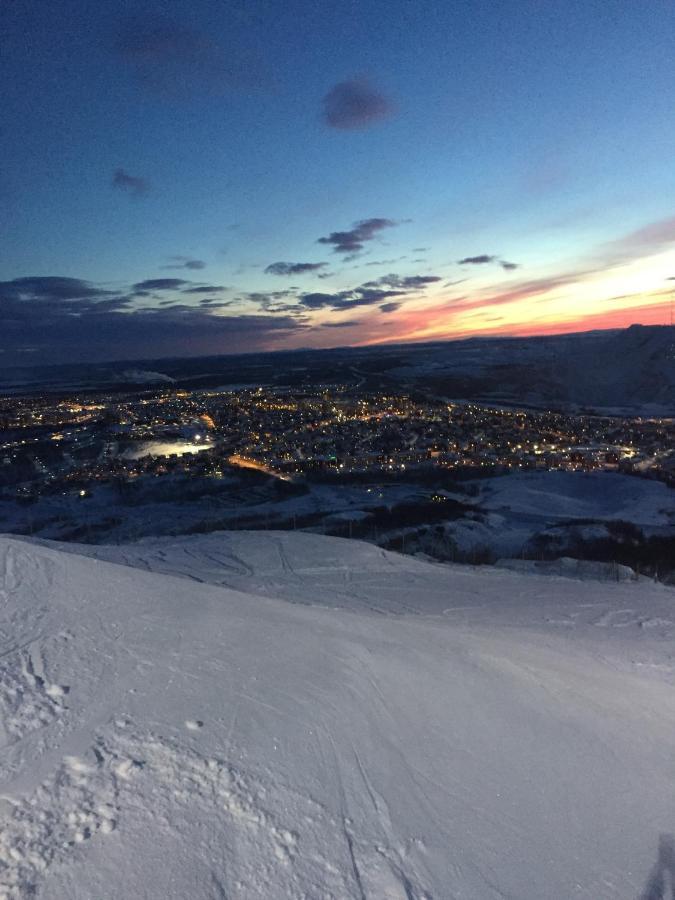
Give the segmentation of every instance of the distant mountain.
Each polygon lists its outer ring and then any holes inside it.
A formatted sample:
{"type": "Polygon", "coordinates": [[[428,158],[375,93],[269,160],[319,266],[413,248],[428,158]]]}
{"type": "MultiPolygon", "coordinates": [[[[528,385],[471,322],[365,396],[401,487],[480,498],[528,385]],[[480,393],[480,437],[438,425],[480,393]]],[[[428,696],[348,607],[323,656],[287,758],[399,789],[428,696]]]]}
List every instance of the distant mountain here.
{"type": "Polygon", "coordinates": [[[514,338],[494,337],[416,344],[406,344],[315,350],[297,350],[198,358],[126,361],[119,363],[28,368],[0,371],[0,392],[22,394],[87,391],[127,392],[144,391],[165,383],[186,389],[258,386],[310,389],[322,384],[361,387],[364,391],[384,388],[417,389],[451,399],[469,399],[518,404],[593,407],[659,414],[675,413],[675,327],[634,325],[624,330],[595,331],[551,336],[514,338]]]}
{"type": "Polygon", "coordinates": [[[404,350],[405,362],[392,367],[386,374],[403,382],[456,398],[477,399],[516,403],[544,404],[675,414],[675,328],[668,326],[648,326],[634,325],[626,329],[531,338],[471,340],[404,350]]]}

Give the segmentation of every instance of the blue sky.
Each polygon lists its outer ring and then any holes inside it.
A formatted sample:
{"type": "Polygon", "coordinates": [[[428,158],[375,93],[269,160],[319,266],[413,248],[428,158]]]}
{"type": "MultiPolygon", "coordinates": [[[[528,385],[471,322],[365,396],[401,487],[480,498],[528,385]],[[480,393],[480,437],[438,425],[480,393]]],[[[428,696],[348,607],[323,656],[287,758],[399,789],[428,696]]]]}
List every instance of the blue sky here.
{"type": "Polygon", "coordinates": [[[471,333],[523,333],[662,320],[675,230],[673,201],[675,182],[675,5],[671,2],[428,2],[221,2],[14,2],[0,7],[2,102],[0,112],[0,325],[5,318],[4,360],[19,364],[38,353],[46,358],[117,358],[147,347],[145,356],[412,339],[471,333]],[[389,220],[352,255],[316,241],[371,219],[389,220]],[[326,264],[297,276],[265,273],[266,266],[277,262],[326,264]],[[186,283],[139,295],[133,284],[171,276],[186,283]],[[206,306],[184,291],[201,284],[220,287],[206,306]],[[48,316],[68,317],[70,328],[45,333],[48,316]],[[422,290],[401,289],[400,278],[431,277],[422,290]],[[94,304],[113,296],[126,299],[106,311],[94,304]],[[391,291],[379,304],[361,289],[391,291]],[[302,300],[318,293],[335,298],[332,303],[302,300]],[[534,281],[543,285],[533,304],[534,281]]]}

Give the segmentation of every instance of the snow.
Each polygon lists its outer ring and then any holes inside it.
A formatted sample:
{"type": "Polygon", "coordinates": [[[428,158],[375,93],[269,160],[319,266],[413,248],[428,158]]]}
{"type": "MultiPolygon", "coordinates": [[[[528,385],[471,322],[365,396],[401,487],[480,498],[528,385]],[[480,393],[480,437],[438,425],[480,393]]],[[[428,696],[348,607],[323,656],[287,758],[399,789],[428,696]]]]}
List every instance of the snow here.
{"type": "Polygon", "coordinates": [[[671,416],[675,411],[675,331],[674,327],[634,325],[626,329],[555,335],[538,338],[484,338],[403,348],[403,363],[386,370],[388,376],[427,387],[431,379],[438,379],[439,389],[458,400],[463,398],[510,405],[576,410],[590,407],[605,414],[671,416]]]}
{"type": "Polygon", "coordinates": [[[552,560],[501,559],[494,563],[496,567],[522,572],[531,572],[540,574],[586,580],[605,581],[627,581],[636,580],[638,576],[634,570],[627,566],[618,564],[576,559],[567,556],[552,560]]]}
{"type": "Polygon", "coordinates": [[[626,520],[638,525],[662,525],[675,523],[675,493],[663,482],[647,480],[627,475],[602,472],[580,473],[553,471],[520,473],[485,480],[482,498],[490,508],[505,510],[512,514],[542,516],[550,520],[580,518],[626,520]]]}
{"type": "Polygon", "coordinates": [[[527,471],[485,479],[480,484],[474,507],[484,515],[474,520],[466,517],[448,523],[446,528],[458,547],[466,551],[476,546],[487,546],[498,556],[518,556],[535,536],[557,528],[562,550],[568,545],[571,532],[587,540],[606,537],[608,532],[602,523],[620,520],[634,524],[647,534],[657,532],[671,535],[675,520],[675,492],[664,483],[619,473],[599,472],[527,471]]]}
{"type": "Polygon", "coordinates": [[[634,900],[668,863],[669,836],[675,829],[675,593],[652,583],[597,583],[425,563],[358,542],[298,533],[227,533],[159,539],[119,547],[62,545],[0,537],[0,896],[79,900],[120,898],[377,898],[409,900],[576,898],[634,900]]]}

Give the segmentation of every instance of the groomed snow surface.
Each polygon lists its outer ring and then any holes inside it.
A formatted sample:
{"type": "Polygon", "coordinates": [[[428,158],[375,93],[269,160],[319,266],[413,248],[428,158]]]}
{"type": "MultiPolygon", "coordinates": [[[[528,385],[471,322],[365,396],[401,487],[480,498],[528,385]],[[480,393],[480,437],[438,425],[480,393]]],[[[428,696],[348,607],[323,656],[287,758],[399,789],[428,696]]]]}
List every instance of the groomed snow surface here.
{"type": "Polygon", "coordinates": [[[462,900],[661,899],[674,865],[669,834],[675,832],[675,591],[651,583],[603,583],[429,564],[360,543],[299,533],[237,532],[149,541],[118,547],[77,547],[0,538],[0,897],[75,900],[243,898],[462,900]]]}

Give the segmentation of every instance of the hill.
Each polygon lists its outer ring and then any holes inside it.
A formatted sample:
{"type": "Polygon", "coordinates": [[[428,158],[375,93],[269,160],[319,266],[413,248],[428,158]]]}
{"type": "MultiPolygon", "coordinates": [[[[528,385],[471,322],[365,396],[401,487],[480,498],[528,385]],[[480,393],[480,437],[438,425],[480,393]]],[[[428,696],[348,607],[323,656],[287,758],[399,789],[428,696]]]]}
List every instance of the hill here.
{"type": "Polygon", "coordinates": [[[236,532],[197,537],[148,540],[120,547],[79,547],[0,538],[0,779],[0,896],[111,900],[118,897],[177,898],[443,898],[612,898],[657,897],[658,857],[667,866],[675,806],[675,593],[652,583],[604,584],[429,564],[360,543],[306,534],[236,532]]]}

